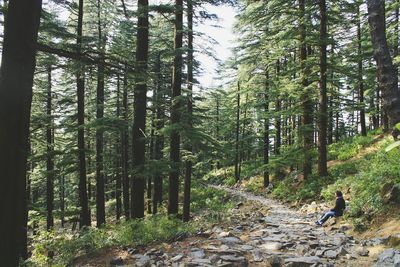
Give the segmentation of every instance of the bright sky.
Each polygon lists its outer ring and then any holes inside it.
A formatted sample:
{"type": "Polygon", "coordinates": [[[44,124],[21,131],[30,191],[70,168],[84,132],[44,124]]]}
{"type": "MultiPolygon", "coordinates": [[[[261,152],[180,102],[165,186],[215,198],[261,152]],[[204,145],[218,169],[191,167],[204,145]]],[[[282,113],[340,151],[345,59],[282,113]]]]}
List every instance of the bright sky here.
{"type": "MultiPolygon", "coordinates": [[[[194,40],[196,46],[199,45],[213,54],[216,58],[222,62],[226,60],[230,57],[234,38],[234,35],[232,31],[235,14],[234,8],[229,6],[220,6],[218,7],[210,5],[206,5],[205,8],[209,13],[218,15],[219,20],[215,21],[206,20],[203,24],[196,26],[195,30],[208,36],[217,41],[218,45],[214,45],[206,43],[204,38],[194,40]],[[211,46],[214,51],[210,51],[206,46],[211,46]]],[[[201,66],[204,71],[201,76],[195,78],[200,82],[199,87],[206,87],[204,88],[215,86],[222,82],[218,80],[218,76],[216,72],[218,65],[216,60],[208,56],[203,51],[199,51],[195,55],[200,62],[201,66]]],[[[66,10],[61,13],[61,19],[66,20],[69,14],[66,10]]],[[[151,2],[157,2],[155,0],[151,2]]],[[[166,0],[161,0],[162,2],[166,0]]]]}
{"type": "MultiPolygon", "coordinates": [[[[206,21],[205,24],[197,26],[196,30],[205,34],[216,40],[219,44],[213,46],[215,57],[222,61],[227,60],[231,55],[231,49],[233,46],[234,35],[232,31],[235,14],[234,8],[227,6],[223,6],[217,7],[209,5],[205,7],[209,12],[215,14],[219,17],[219,21],[206,21]],[[216,24],[219,27],[215,27],[216,24]]],[[[217,62],[200,51],[196,56],[201,63],[201,66],[204,71],[203,75],[199,77],[195,77],[199,80],[201,87],[208,87],[220,84],[216,70],[218,66],[217,62]]]]}

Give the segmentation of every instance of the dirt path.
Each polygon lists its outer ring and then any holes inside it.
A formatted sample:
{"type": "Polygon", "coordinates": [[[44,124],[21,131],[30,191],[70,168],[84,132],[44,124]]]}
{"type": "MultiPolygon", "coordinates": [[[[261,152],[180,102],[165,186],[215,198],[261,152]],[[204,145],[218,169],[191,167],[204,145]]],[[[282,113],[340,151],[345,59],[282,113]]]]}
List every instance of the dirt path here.
{"type": "Polygon", "coordinates": [[[292,267],[313,266],[358,266],[373,266],[374,252],[362,242],[356,240],[348,234],[346,224],[328,228],[324,227],[318,227],[314,224],[317,214],[307,214],[290,208],[276,201],[236,189],[214,186],[220,190],[225,190],[231,195],[239,198],[237,207],[226,212],[229,218],[214,227],[196,235],[171,243],[156,244],[139,250],[134,249],[130,250],[115,249],[107,252],[108,258],[97,258],[83,263],[77,266],[110,266],[110,262],[117,258],[121,266],[174,266],[178,267],[189,266],[288,266],[292,267]]]}

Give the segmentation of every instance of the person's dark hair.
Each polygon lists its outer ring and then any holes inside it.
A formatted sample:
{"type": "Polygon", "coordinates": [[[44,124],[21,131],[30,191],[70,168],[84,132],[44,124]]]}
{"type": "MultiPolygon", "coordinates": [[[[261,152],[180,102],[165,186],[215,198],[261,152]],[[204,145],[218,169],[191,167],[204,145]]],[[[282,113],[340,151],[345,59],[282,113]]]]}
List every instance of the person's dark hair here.
{"type": "Polygon", "coordinates": [[[343,195],[341,191],[336,191],[336,196],[338,197],[342,197],[343,195]]]}

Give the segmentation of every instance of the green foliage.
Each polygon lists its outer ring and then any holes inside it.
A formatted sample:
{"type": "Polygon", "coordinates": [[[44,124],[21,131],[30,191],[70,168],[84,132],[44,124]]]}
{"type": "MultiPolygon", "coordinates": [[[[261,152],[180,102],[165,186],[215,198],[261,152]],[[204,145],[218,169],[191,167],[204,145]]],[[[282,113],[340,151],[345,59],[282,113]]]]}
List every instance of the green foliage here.
{"type": "Polygon", "coordinates": [[[361,135],[351,138],[347,138],[339,142],[329,145],[328,150],[329,161],[330,160],[335,160],[333,159],[343,160],[341,161],[347,160],[357,155],[362,148],[367,146],[369,145],[374,141],[373,136],[362,136],[361,135]]]}
{"type": "Polygon", "coordinates": [[[295,183],[292,176],[288,176],[283,180],[278,182],[272,193],[276,198],[289,201],[289,202],[298,201],[303,201],[309,199],[314,199],[319,197],[321,191],[327,184],[332,183],[332,179],[329,177],[321,177],[311,176],[306,180],[299,184],[295,183]]]}
{"type": "MultiPolygon", "coordinates": [[[[328,186],[322,191],[322,195],[325,199],[330,200],[336,190],[341,190],[348,193],[344,195],[346,199],[350,200],[349,215],[353,220],[355,227],[359,230],[364,230],[373,217],[382,214],[386,211],[386,206],[382,199],[381,194],[382,189],[385,184],[391,183],[395,184],[400,182],[400,167],[399,162],[400,154],[400,150],[393,150],[387,153],[380,149],[377,153],[359,160],[347,162],[338,165],[333,168],[331,174],[336,174],[336,182],[328,186]]],[[[382,148],[386,146],[389,141],[385,139],[380,146],[382,148]]]]}
{"type": "Polygon", "coordinates": [[[219,190],[209,187],[193,187],[192,190],[192,196],[191,207],[193,212],[198,212],[206,207],[207,207],[207,211],[227,211],[225,210],[231,208],[234,206],[230,199],[230,198],[227,192],[219,190]]]}

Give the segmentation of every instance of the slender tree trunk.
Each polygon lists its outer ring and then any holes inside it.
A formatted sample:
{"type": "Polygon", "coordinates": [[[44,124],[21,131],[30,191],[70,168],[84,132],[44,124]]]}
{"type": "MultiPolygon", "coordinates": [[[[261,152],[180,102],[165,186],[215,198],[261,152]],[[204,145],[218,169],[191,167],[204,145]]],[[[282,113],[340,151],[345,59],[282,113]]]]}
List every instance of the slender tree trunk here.
{"type": "MultiPolygon", "coordinates": [[[[187,82],[188,86],[187,101],[187,118],[188,116],[187,126],[190,132],[193,127],[193,122],[192,118],[193,114],[193,7],[192,0],[187,0],[187,12],[188,34],[188,52],[187,59],[188,73],[187,82]]],[[[190,159],[185,161],[185,169],[184,190],[183,213],[183,221],[187,222],[190,218],[190,206],[191,190],[192,168],[192,160],[190,159]]],[[[193,149],[189,139],[187,141],[186,146],[186,150],[192,153],[193,149]]]]}
{"type": "Polygon", "coordinates": [[[299,0],[300,22],[300,41],[301,45],[300,50],[300,64],[302,73],[301,74],[302,76],[301,83],[303,87],[302,98],[302,107],[303,111],[302,122],[303,156],[303,171],[304,179],[307,179],[311,173],[312,169],[312,162],[311,153],[313,134],[313,117],[312,115],[313,105],[312,101],[310,97],[311,93],[307,88],[308,84],[307,75],[308,77],[308,72],[306,64],[307,54],[306,33],[306,29],[305,0],[299,0]]]}
{"type": "MultiPolygon", "coordinates": [[[[156,65],[157,82],[155,94],[156,102],[155,101],[156,115],[156,123],[155,148],[154,155],[157,162],[161,161],[163,157],[163,153],[162,151],[164,144],[162,133],[160,132],[164,125],[163,120],[164,122],[164,111],[162,107],[163,98],[161,89],[162,87],[161,59],[161,55],[158,53],[156,65]]],[[[163,184],[162,173],[157,168],[154,178],[153,203],[153,214],[156,214],[158,211],[158,205],[161,205],[162,201],[163,184]]]]}
{"type": "Polygon", "coordinates": [[[127,76],[127,72],[124,73],[123,94],[123,118],[126,125],[125,125],[121,134],[122,156],[121,154],[122,160],[122,179],[123,201],[125,219],[128,220],[130,217],[130,184],[128,172],[129,166],[129,155],[128,150],[129,146],[128,129],[128,107],[127,76]]]}
{"type": "Polygon", "coordinates": [[[64,227],[65,219],[65,177],[63,173],[62,175],[60,175],[59,187],[60,197],[60,213],[61,225],[62,229],[64,227]]]}
{"type": "Polygon", "coordinates": [[[53,213],[54,205],[54,173],[53,150],[53,141],[52,118],[52,85],[51,66],[48,66],[47,71],[48,76],[47,99],[47,118],[48,120],[46,130],[47,147],[46,164],[46,173],[47,171],[46,179],[47,199],[46,197],[47,219],[47,230],[53,229],[54,223],[53,213]]]}
{"type": "Polygon", "coordinates": [[[148,53],[149,45],[149,33],[148,10],[148,0],[138,0],[137,42],[136,53],[136,64],[137,72],[136,83],[134,93],[134,112],[133,135],[133,165],[135,172],[133,176],[131,187],[132,197],[131,201],[132,215],[133,218],[140,218],[144,217],[144,192],[145,178],[143,172],[144,172],[145,156],[145,148],[146,144],[145,137],[146,113],[147,78],[148,53]]]}
{"type": "Polygon", "coordinates": [[[360,12],[360,7],[359,5],[357,10],[358,18],[357,28],[358,50],[358,79],[359,93],[360,111],[361,136],[365,136],[367,135],[366,124],[365,116],[364,97],[364,93],[363,72],[362,51],[361,29],[360,12]]]}
{"type": "MultiPolygon", "coordinates": [[[[174,41],[174,60],[172,80],[172,92],[171,115],[171,125],[178,126],[181,120],[181,108],[182,106],[180,97],[181,95],[182,63],[182,51],[181,53],[183,34],[183,0],[175,0],[175,18],[174,41]]],[[[179,179],[180,167],[180,136],[178,128],[171,131],[170,140],[170,150],[171,170],[169,176],[169,191],[168,214],[177,214],[178,212],[179,179]]]]}
{"type": "Polygon", "coordinates": [[[264,181],[264,187],[268,187],[270,183],[269,178],[269,171],[266,165],[270,164],[269,163],[269,75],[268,70],[266,70],[264,100],[264,127],[263,154],[263,162],[265,166],[264,173],[263,171],[264,181]]]}
{"type": "MultiPolygon", "coordinates": [[[[218,94],[216,97],[216,131],[216,137],[215,137],[217,141],[219,141],[219,137],[220,131],[219,127],[220,119],[220,99],[218,94]]],[[[217,169],[219,169],[221,168],[221,164],[219,156],[220,156],[218,152],[217,157],[217,169]]]]}
{"type": "Polygon", "coordinates": [[[368,19],[370,27],[371,38],[373,46],[375,61],[376,59],[378,74],[378,82],[382,91],[383,107],[389,119],[388,123],[390,127],[400,122],[400,93],[397,89],[395,74],[395,70],[390,55],[387,43],[385,31],[385,19],[384,4],[382,0],[367,0],[368,15],[368,19]]]}
{"type": "Polygon", "coordinates": [[[101,16],[101,9],[100,0],[97,0],[98,24],[98,48],[101,54],[101,61],[98,65],[97,77],[96,112],[96,118],[100,124],[96,129],[96,219],[97,227],[99,227],[106,222],[105,219],[105,193],[104,170],[103,156],[104,150],[104,146],[103,142],[104,136],[104,132],[102,124],[102,120],[104,115],[104,48],[105,45],[103,39],[106,37],[102,35],[101,16]]]}
{"type": "Polygon", "coordinates": [[[29,129],[33,79],[35,67],[35,60],[36,52],[35,48],[40,20],[41,7],[42,3],[38,0],[26,1],[16,0],[9,3],[4,29],[0,75],[0,119],[2,127],[0,133],[0,208],[1,212],[0,221],[0,257],[2,266],[18,266],[19,257],[23,256],[26,245],[25,241],[26,229],[26,173],[28,149],[29,129]]]}
{"type": "MultiPolygon", "coordinates": [[[[117,143],[116,150],[118,157],[116,161],[116,188],[115,192],[116,204],[116,219],[119,221],[122,213],[122,203],[121,199],[122,191],[122,179],[121,175],[122,165],[122,154],[121,156],[122,146],[121,137],[122,136],[118,137],[117,143]]],[[[116,114],[117,118],[120,118],[121,114],[120,101],[120,88],[121,90],[120,81],[120,77],[118,73],[117,78],[117,101],[116,105],[117,107],[116,114]]]]}
{"type": "Polygon", "coordinates": [[[319,108],[320,106],[319,115],[318,125],[319,130],[318,147],[318,176],[328,176],[327,163],[327,122],[328,118],[327,101],[327,23],[326,4],[325,0],[319,0],[320,18],[320,70],[319,93],[319,108]]]}
{"type": "MultiPolygon", "coordinates": [[[[275,139],[275,144],[274,149],[275,155],[279,155],[280,153],[280,149],[282,141],[281,140],[281,115],[280,113],[282,108],[281,103],[278,92],[276,95],[275,112],[275,132],[276,130],[275,139]]],[[[277,77],[279,77],[280,71],[280,62],[281,61],[277,60],[276,65],[276,71],[277,77]]]]}
{"type": "Polygon", "coordinates": [[[239,160],[239,143],[240,123],[240,83],[238,80],[237,87],[237,104],[236,123],[236,131],[235,150],[235,178],[236,182],[240,181],[240,177],[239,160]]]}
{"type": "MultiPolygon", "coordinates": [[[[80,214],[80,228],[91,225],[91,221],[88,203],[87,189],[86,162],[85,148],[84,125],[85,95],[84,91],[85,87],[84,71],[81,66],[76,72],[77,86],[78,112],[78,140],[79,174],[79,205],[81,209],[80,214]]],[[[83,18],[83,0],[79,0],[78,13],[77,40],[77,51],[78,55],[81,55],[82,38],[83,18]]]]}

